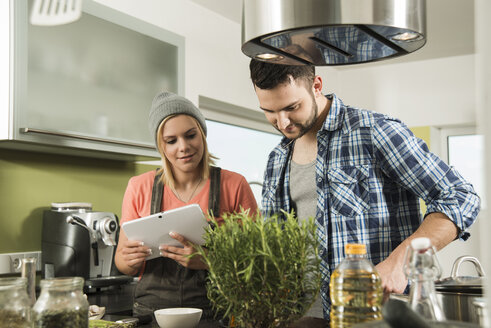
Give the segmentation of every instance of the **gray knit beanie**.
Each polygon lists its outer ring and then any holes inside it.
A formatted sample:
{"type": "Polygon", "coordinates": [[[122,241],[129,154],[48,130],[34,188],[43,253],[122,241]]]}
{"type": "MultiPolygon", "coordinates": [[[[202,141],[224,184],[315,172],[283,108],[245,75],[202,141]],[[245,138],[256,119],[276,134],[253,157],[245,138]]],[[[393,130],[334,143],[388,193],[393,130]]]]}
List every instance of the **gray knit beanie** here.
{"type": "Polygon", "coordinates": [[[167,117],[173,115],[184,114],[192,116],[197,120],[206,136],[207,133],[207,129],[204,115],[200,111],[192,102],[185,98],[175,94],[165,91],[158,93],[153,100],[149,116],[149,127],[150,133],[154,136],[156,145],[158,150],[157,139],[157,130],[163,120],[167,117]]]}

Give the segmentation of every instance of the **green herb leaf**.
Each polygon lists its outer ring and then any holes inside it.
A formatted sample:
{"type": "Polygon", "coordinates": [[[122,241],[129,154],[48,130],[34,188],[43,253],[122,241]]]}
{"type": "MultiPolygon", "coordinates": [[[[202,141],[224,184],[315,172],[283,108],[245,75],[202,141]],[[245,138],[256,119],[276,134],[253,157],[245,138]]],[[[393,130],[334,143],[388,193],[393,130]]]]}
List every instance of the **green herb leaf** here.
{"type": "Polygon", "coordinates": [[[320,287],[320,276],[318,250],[318,242],[316,238],[316,225],[311,217],[300,225],[293,212],[265,218],[258,213],[251,215],[248,210],[222,216],[224,221],[221,225],[213,218],[214,229],[208,229],[205,236],[206,246],[196,248],[209,268],[207,287],[208,296],[216,311],[229,318],[233,317],[237,327],[255,328],[286,327],[299,318],[308,310],[316,298],[320,287]]]}

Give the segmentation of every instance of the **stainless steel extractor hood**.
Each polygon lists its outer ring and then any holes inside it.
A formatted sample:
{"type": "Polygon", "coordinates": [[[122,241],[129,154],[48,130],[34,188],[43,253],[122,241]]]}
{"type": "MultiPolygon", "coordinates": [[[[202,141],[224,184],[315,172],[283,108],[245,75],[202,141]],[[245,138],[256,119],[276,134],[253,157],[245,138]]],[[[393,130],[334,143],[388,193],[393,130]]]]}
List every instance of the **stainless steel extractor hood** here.
{"type": "Polygon", "coordinates": [[[242,50],[247,56],[261,60],[290,65],[312,64],[320,66],[333,65],[347,65],[391,58],[411,53],[426,44],[426,0],[244,0],[242,23],[242,50]]]}

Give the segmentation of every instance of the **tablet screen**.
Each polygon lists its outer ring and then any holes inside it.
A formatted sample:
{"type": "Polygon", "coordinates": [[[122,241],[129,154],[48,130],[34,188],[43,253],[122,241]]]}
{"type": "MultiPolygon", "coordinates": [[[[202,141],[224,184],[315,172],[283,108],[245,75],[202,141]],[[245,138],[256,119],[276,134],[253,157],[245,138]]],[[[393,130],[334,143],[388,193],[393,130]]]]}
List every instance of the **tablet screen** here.
{"type": "Polygon", "coordinates": [[[178,241],[169,236],[169,232],[177,232],[194,244],[203,245],[204,241],[203,236],[208,225],[208,223],[199,205],[197,204],[191,204],[186,206],[158,213],[123,223],[122,228],[129,240],[135,240],[144,242],[144,244],[152,249],[152,255],[146,258],[148,260],[160,256],[159,246],[164,244],[174,246],[183,246],[178,241]]]}

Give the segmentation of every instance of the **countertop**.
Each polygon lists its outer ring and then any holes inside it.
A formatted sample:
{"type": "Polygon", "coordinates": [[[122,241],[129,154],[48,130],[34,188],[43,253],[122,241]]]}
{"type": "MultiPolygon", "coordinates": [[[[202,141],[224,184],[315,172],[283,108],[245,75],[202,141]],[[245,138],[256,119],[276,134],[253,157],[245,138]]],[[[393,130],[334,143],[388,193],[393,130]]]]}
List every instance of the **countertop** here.
{"type": "MultiPolygon", "coordinates": [[[[135,282],[118,286],[114,286],[110,288],[87,294],[89,303],[105,307],[105,314],[102,319],[110,321],[115,321],[126,318],[131,318],[132,312],[133,294],[136,284],[135,282]]],[[[328,327],[328,322],[324,319],[309,317],[303,317],[292,325],[290,328],[323,328],[328,327]]],[[[214,321],[203,320],[199,323],[198,328],[223,328],[223,326],[214,321]]],[[[148,328],[158,328],[157,324],[154,322],[148,324],[140,325],[137,327],[148,328]]]]}
{"type": "MultiPolygon", "coordinates": [[[[90,304],[105,307],[105,314],[102,318],[102,320],[115,321],[127,318],[131,318],[132,313],[133,297],[134,289],[136,285],[136,282],[131,283],[98,290],[87,293],[87,298],[90,304]]],[[[198,328],[222,328],[222,326],[217,323],[203,320],[199,323],[198,328]]],[[[141,325],[137,326],[144,328],[158,327],[159,326],[155,323],[141,325]]]]}
{"type": "MultiPolygon", "coordinates": [[[[318,318],[308,317],[303,317],[292,325],[290,328],[329,328],[327,320],[322,319],[318,318]]],[[[216,324],[218,323],[207,321],[201,321],[196,328],[223,328],[223,326],[216,324]]],[[[104,320],[115,321],[125,318],[128,318],[128,316],[114,315],[105,315],[103,318],[104,320]]],[[[155,323],[149,323],[151,324],[140,325],[137,327],[146,328],[158,328],[159,326],[155,323]]]]}
{"type": "MultiPolygon", "coordinates": [[[[224,327],[214,322],[212,322],[203,320],[198,324],[197,328],[222,328],[224,327]]],[[[101,319],[111,321],[115,321],[126,318],[130,318],[130,316],[114,315],[106,315],[101,319]]],[[[154,322],[142,325],[138,325],[138,327],[145,328],[159,328],[159,326],[154,322]]]]}
{"type": "Polygon", "coordinates": [[[87,298],[90,305],[97,305],[105,308],[105,314],[111,314],[131,316],[132,312],[133,298],[134,289],[136,285],[136,282],[128,283],[128,284],[113,286],[109,288],[103,288],[99,290],[86,293],[87,298]]]}

